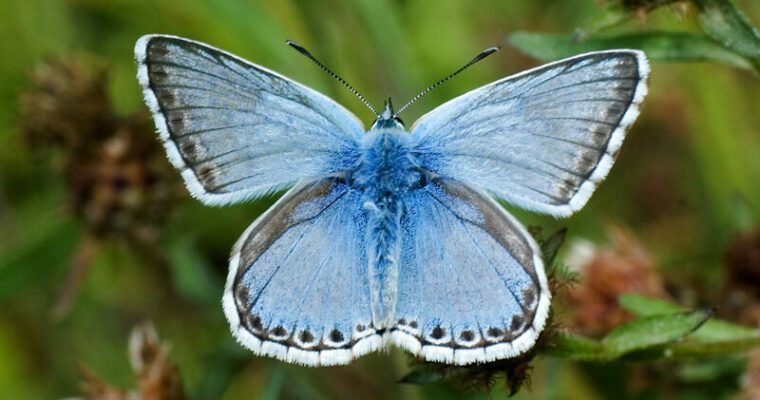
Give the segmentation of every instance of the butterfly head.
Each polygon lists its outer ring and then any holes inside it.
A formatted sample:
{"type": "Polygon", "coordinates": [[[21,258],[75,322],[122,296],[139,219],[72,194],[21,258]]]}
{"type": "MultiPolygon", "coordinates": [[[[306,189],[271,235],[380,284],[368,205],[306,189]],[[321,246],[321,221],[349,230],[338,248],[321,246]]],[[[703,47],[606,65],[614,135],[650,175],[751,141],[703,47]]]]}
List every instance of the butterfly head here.
{"type": "Polygon", "coordinates": [[[399,118],[393,107],[392,102],[390,97],[388,97],[385,102],[384,108],[375,121],[372,126],[372,129],[385,128],[397,128],[404,129],[404,125],[403,121],[399,118]]]}

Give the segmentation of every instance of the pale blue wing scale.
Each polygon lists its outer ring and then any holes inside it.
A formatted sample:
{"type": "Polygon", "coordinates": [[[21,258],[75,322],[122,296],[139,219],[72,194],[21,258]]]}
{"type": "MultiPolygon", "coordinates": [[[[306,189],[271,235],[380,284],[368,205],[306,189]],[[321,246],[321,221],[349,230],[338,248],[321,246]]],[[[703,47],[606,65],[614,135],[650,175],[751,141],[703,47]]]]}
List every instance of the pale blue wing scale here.
{"type": "Polygon", "coordinates": [[[492,83],[453,99],[422,117],[412,128],[415,151],[422,166],[442,176],[483,188],[516,206],[557,216],[567,216],[583,207],[601,180],[606,176],[616,157],[626,132],[638,115],[640,105],[647,91],[648,62],[643,52],[632,50],[616,50],[586,54],[542,66],[492,83]]]}
{"type": "Polygon", "coordinates": [[[346,364],[355,358],[381,347],[383,338],[372,326],[365,240],[366,216],[361,201],[361,194],[344,183],[330,179],[312,183],[300,184],[293,188],[242,235],[233,252],[223,303],[233,333],[239,342],[257,354],[312,366],[346,364]]]}
{"type": "Polygon", "coordinates": [[[138,78],[170,160],[181,172],[191,193],[206,204],[228,204],[256,197],[290,186],[300,180],[320,178],[339,173],[353,165],[358,157],[356,140],[365,131],[357,118],[341,106],[319,93],[267,69],[205,44],[173,36],[149,35],[138,40],[135,50],[138,67],[138,78]]]}
{"type": "Polygon", "coordinates": [[[405,213],[402,219],[402,242],[398,283],[397,324],[392,330],[391,337],[394,343],[429,361],[452,363],[461,365],[489,361],[517,356],[532,347],[544,326],[548,313],[550,294],[537,245],[521,225],[487,195],[455,181],[437,179],[422,189],[410,192],[404,200],[405,213]]]}

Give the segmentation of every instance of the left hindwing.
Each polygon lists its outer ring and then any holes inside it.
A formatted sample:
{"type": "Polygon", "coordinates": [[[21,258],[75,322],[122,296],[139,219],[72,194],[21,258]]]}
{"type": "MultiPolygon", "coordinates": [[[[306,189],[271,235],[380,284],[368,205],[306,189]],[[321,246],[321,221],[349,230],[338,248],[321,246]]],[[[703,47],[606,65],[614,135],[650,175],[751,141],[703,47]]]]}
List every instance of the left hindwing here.
{"type": "Polygon", "coordinates": [[[404,202],[405,212],[401,220],[402,243],[398,279],[397,325],[392,328],[391,336],[394,343],[429,361],[463,364],[490,361],[517,356],[531,348],[544,326],[548,313],[550,295],[543,266],[537,245],[521,225],[487,195],[455,181],[436,178],[424,188],[407,193],[404,202]]]}
{"type": "Polygon", "coordinates": [[[356,160],[356,140],[364,131],[357,118],[332,100],[281,75],[205,44],[177,37],[161,35],[147,35],[138,40],[135,50],[138,67],[138,78],[169,158],[173,165],[180,170],[191,194],[206,204],[228,204],[263,195],[289,186],[299,180],[322,178],[346,169],[356,160]]]}
{"type": "Polygon", "coordinates": [[[422,117],[412,129],[415,152],[422,166],[442,176],[480,187],[517,206],[557,216],[567,216],[583,207],[594,190],[610,169],[619,150],[626,132],[639,113],[639,107],[647,91],[646,81],[649,70],[645,55],[638,50],[615,50],[585,54],[553,63],[500,80],[467,93],[444,104],[422,117]]]}

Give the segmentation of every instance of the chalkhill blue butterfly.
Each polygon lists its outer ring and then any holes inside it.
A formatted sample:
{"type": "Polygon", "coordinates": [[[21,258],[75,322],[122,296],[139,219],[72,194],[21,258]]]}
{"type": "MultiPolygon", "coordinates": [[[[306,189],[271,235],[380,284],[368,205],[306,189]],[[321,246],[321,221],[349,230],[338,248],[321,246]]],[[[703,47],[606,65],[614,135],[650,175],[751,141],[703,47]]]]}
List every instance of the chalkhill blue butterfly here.
{"type": "MultiPolygon", "coordinates": [[[[235,339],[255,353],[310,366],[345,364],[360,356],[394,344],[425,360],[462,365],[515,357],[531,348],[545,325],[551,298],[538,246],[527,230],[495,201],[494,197],[521,208],[564,218],[581,209],[612,166],[627,130],[636,118],[647,90],[648,62],[642,51],[616,50],[589,53],[544,65],[467,92],[424,115],[408,131],[388,100],[368,131],[354,115],[328,97],[270,70],[203,43],[167,35],[147,35],[136,43],[138,78],[170,162],[180,171],[190,193],[208,206],[236,203],[291,188],[268,210],[247,228],[233,248],[222,305],[235,339]]],[[[289,43],[353,91],[374,112],[366,99],[297,44],[289,43]]],[[[496,50],[489,48],[457,72],[496,50]]]]}

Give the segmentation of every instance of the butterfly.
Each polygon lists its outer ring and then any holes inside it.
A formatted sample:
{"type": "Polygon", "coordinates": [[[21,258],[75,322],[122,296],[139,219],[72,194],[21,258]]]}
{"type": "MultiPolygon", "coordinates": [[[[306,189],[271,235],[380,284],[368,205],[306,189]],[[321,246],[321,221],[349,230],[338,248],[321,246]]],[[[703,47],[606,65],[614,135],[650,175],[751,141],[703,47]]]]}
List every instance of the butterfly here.
{"type": "MultiPolygon", "coordinates": [[[[522,225],[494,200],[500,199],[520,208],[564,218],[581,209],[612,166],[626,133],[638,115],[647,88],[648,60],[637,49],[593,52],[544,65],[472,90],[430,111],[407,130],[388,99],[368,131],[352,113],[324,95],[268,69],[203,43],[169,35],[146,35],[136,43],[137,76],[170,162],[179,170],[191,195],[207,205],[235,204],[290,188],[277,202],[246,229],[233,248],[222,305],[235,339],[254,353],[309,366],[339,365],[393,344],[425,360],[460,365],[486,362],[518,356],[533,347],[547,320],[551,296],[538,245],[522,225]]],[[[352,90],[371,109],[366,99],[300,46],[289,43],[352,90]]],[[[458,72],[494,51],[489,48],[458,72]]]]}

